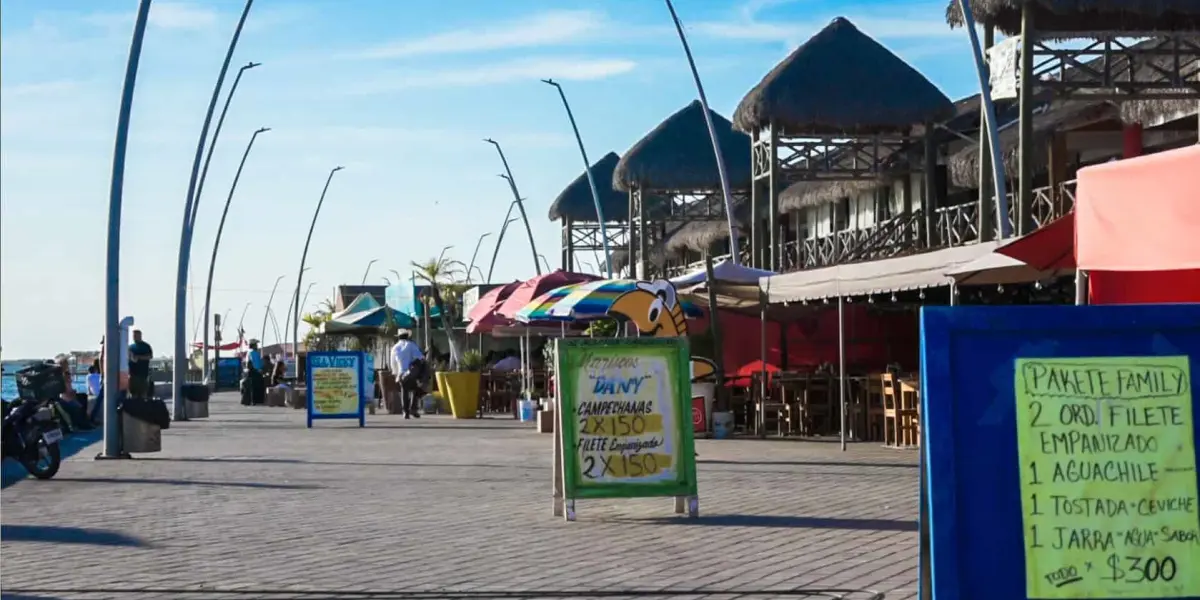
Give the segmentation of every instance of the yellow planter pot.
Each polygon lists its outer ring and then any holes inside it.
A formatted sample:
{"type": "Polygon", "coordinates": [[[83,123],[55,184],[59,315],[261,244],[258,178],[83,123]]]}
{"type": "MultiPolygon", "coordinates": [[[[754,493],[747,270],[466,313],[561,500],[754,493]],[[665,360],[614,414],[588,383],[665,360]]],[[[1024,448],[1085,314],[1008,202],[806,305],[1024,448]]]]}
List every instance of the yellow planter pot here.
{"type": "Polygon", "coordinates": [[[474,419],[477,415],[479,406],[481,375],[476,372],[437,372],[436,376],[440,395],[448,400],[454,418],[461,419],[474,419]]]}

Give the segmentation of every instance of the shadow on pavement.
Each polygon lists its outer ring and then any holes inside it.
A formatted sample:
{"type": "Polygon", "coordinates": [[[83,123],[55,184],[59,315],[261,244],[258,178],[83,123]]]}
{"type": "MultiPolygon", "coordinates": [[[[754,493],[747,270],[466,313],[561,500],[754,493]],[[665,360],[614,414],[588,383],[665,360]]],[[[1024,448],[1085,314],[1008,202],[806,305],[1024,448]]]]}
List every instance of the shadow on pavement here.
{"type": "Polygon", "coordinates": [[[702,513],[700,518],[692,519],[680,517],[658,517],[643,519],[618,519],[622,521],[636,523],[647,523],[671,525],[707,526],[793,528],[915,532],[919,529],[916,521],[872,519],[850,519],[790,516],[752,515],[706,515],[702,513]]]}
{"type": "Polygon", "coordinates": [[[291,489],[295,490],[316,489],[322,489],[322,486],[299,484],[278,484],[251,482],[235,482],[196,480],[166,479],[134,479],[112,478],[66,478],[59,480],[65,482],[117,484],[148,485],[191,486],[229,487],[255,489],[291,489]]]}
{"type": "Polygon", "coordinates": [[[474,463],[460,463],[456,464],[442,463],[402,463],[335,461],[241,457],[163,457],[159,458],[140,458],[139,461],[146,462],[156,461],[231,464],[283,464],[370,467],[429,468],[441,469],[452,468],[510,469],[542,471],[548,467],[515,464],[509,465],[474,463]]]}
{"type": "Polygon", "coordinates": [[[851,462],[845,461],[821,461],[817,460],[809,461],[733,461],[700,459],[696,463],[701,464],[728,465],[777,466],[833,466],[856,467],[918,469],[918,464],[891,463],[851,462]]]}
{"type": "Polygon", "coordinates": [[[7,542],[42,542],[66,544],[78,544],[108,546],[139,547],[148,547],[149,545],[139,539],[120,533],[106,530],[69,527],[49,526],[3,525],[0,528],[0,538],[7,542]]]}
{"type": "Polygon", "coordinates": [[[56,596],[50,596],[23,594],[9,593],[0,593],[0,600],[60,600],[60,598],[56,596]]]}

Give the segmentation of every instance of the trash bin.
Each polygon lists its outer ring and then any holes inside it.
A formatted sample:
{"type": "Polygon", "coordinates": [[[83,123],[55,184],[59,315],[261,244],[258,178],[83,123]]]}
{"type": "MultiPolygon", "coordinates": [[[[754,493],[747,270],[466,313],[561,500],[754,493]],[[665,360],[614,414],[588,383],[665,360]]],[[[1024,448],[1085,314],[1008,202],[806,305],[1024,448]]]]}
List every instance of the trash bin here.
{"type": "Polygon", "coordinates": [[[121,437],[123,451],[131,453],[161,452],[161,430],[170,427],[170,415],[165,403],[159,400],[148,400],[133,398],[124,398],[121,404],[121,437]]]}
{"type": "Polygon", "coordinates": [[[125,452],[132,453],[143,453],[158,452],[162,450],[161,439],[161,428],[157,425],[130,415],[123,412],[122,417],[122,447],[125,452]]]}
{"type": "Polygon", "coordinates": [[[182,394],[185,400],[185,407],[187,418],[205,418],[209,416],[209,408],[208,404],[210,392],[208,386],[203,383],[187,383],[182,386],[182,394]]]}

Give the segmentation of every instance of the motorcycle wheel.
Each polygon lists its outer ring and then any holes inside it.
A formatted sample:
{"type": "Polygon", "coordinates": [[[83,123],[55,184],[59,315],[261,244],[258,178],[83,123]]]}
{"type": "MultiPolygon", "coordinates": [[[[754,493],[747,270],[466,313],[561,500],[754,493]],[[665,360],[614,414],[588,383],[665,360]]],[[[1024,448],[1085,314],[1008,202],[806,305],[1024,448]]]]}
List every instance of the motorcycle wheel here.
{"type": "Polygon", "coordinates": [[[46,480],[55,476],[61,466],[61,455],[58,441],[48,445],[39,439],[35,452],[27,452],[20,461],[27,471],[37,479],[46,480]]]}

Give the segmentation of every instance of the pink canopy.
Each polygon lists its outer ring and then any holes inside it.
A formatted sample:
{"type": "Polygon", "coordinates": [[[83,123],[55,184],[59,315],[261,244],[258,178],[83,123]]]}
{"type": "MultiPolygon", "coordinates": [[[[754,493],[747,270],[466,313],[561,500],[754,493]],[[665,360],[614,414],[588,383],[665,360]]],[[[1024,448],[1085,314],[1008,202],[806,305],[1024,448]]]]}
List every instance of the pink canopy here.
{"type": "Polygon", "coordinates": [[[499,307],[496,311],[498,315],[511,320],[517,312],[538,297],[549,291],[566,285],[597,280],[601,278],[594,275],[556,270],[555,271],[536,277],[521,283],[499,307]]]}

